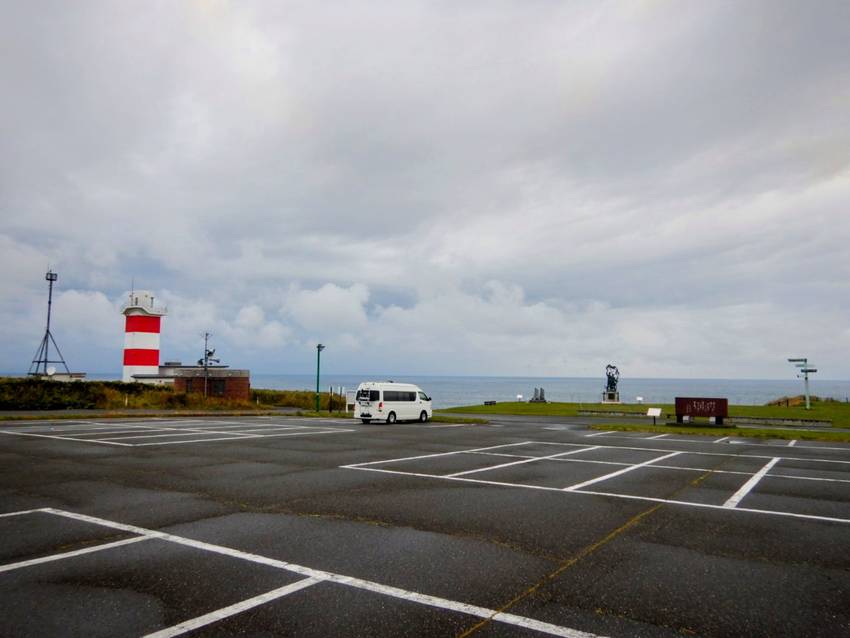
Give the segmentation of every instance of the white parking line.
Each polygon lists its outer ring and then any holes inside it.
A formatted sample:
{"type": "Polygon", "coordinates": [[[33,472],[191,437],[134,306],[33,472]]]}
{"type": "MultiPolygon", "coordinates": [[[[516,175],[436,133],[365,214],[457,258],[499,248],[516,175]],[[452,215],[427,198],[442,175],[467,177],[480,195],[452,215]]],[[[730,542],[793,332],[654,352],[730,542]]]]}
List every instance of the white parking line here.
{"type": "MultiPolygon", "coordinates": [[[[374,465],[447,456],[456,454],[475,453],[498,449],[531,445],[538,445],[564,447],[589,447],[589,444],[559,442],[549,441],[524,441],[520,442],[477,448],[455,450],[446,452],[381,460],[355,464],[347,464],[339,467],[346,468],[356,468],[374,465]]],[[[752,454],[736,454],[725,452],[712,452],[684,450],[679,450],[680,453],[695,456],[723,457],[749,459],[771,459],[773,456],[752,454]]],[[[646,452],[669,453],[671,449],[633,446],[601,445],[595,446],[607,450],[629,450],[646,452]]],[[[850,465],[850,460],[782,456],[786,460],[833,464],[850,465]]]]}
{"type": "Polygon", "coordinates": [[[437,425],[419,426],[426,428],[444,428],[465,427],[477,424],[439,424],[437,425]]]}
{"type": "MultiPolygon", "coordinates": [[[[161,428],[158,430],[149,430],[149,432],[164,430],[173,432],[173,434],[156,435],[140,434],[136,436],[122,437],[118,440],[141,438],[155,438],[173,436],[183,436],[203,434],[215,434],[239,436],[244,436],[247,428],[251,429],[250,425],[246,424],[242,426],[230,426],[230,428],[239,427],[244,428],[239,430],[233,429],[226,430],[218,428],[187,427],[161,428]]],[[[274,428],[275,430],[286,429],[284,430],[298,429],[302,429],[306,426],[295,426],[291,428],[274,428]]],[[[252,429],[263,429],[268,428],[271,426],[257,426],[252,429]]]]}
{"type": "MultiPolygon", "coordinates": [[[[653,468],[692,472],[710,472],[714,474],[725,474],[752,477],[752,472],[729,470],[722,470],[711,468],[657,464],[652,466],[653,468]]],[[[774,478],[782,478],[796,480],[841,483],[850,483],[850,479],[842,479],[804,476],[791,474],[774,474],[768,473],[765,477],[774,478]]],[[[566,463],[609,465],[623,467],[631,467],[633,463],[588,459],[566,458],[556,458],[555,461],[566,463]]],[[[485,452],[473,452],[477,455],[524,459],[530,459],[541,458],[525,455],[485,452]]],[[[594,448],[606,449],[606,446],[594,446],[594,448]]],[[[691,454],[687,451],[682,454],[691,454]]]]}
{"type": "MultiPolygon", "coordinates": [[[[755,442],[728,437],[724,437],[712,441],[700,440],[705,438],[699,435],[692,435],[698,438],[690,439],[667,439],[668,442],[677,442],[693,444],[718,443],[728,440],[730,444],[755,446],[762,447],[788,447],[785,443],[780,444],[772,443],[755,442]]],[[[850,445],[843,447],[831,447],[815,445],[796,445],[797,448],[824,450],[839,451],[847,452],[850,451],[850,445]]],[[[611,436],[607,438],[625,439],[634,440],[636,436],[620,436],[611,436]]],[[[599,436],[603,434],[615,434],[615,431],[586,435],[584,436],[599,436]]],[[[744,439],[747,437],[739,437],[744,439]]]]}
{"type": "Polygon", "coordinates": [[[754,475],[731,497],[724,503],[723,507],[728,508],[735,508],[739,503],[755,486],[782,457],[775,457],[765,465],[754,475]]]}
{"type": "Polygon", "coordinates": [[[369,462],[347,465],[341,467],[352,468],[357,468],[377,464],[415,460],[461,454],[508,447],[512,447],[531,444],[531,441],[525,441],[525,442],[505,444],[478,448],[457,450],[453,451],[415,456],[369,462]]]}
{"type": "Polygon", "coordinates": [[[140,431],[191,430],[196,429],[201,430],[258,427],[305,427],[300,425],[288,424],[256,423],[246,422],[220,422],[207,420],[189,419],[176,421],[170,420],[154,420],[150,419],[145,421],[104,423],[100,422],[66,421],[52,425],[48,424],[19,427],[3,427],[0,431],[19,434],[28,433],[71,436],[104,433],[112,433],[119,430],[140,431]],[[224,427],[216,428],[219,423],[224,427]]]}
{"type": "Polygon", "coordinates": [[[241,423],[238,425],[214,425],[208,426],[195,425],[192,429],[201,432],[208,430],[237,430],[241,431],[247,428],[261,428],[281,430],[297,430],[305,428],[310,426],[304,425],[282,425],[275,423],[241,423]]]}
{"type": "MultiPolygon", "coordinates": [[[[700,456],[716,456],[738,458],[742,458],[765,459],[769,460],[774,457],[769,455],[747,454],[736,454],[725,452],[708,452],[702,451],[680,450],[684,454],[700,456]]],[[[850,460],[845,460],[818,458],[795,457],[783,456],[783,460],[789,460],[811,462],[850,465],[850,460]]],[[[610,446],[600,445],[603,449],[648,451],[655,452],[670,452],[670,449],[641,447],[631,446],[610,446]]],[[[567,445],[581,445],[560,442],[538,441],[528,441],[524,444],[532,443],[542,445],[562,446],[567,445]]],[[[845,451],[850,451],[850,448],[841,448],[845,451]]],[[[805,448],[821,450],[825,448],[805,448]]],[[[801,446],[797,446],[796,449],[801,449],[801,446]]]]}
{"type": "Polygon", "coordinates": [[[791,440],[787,445],[788,447],[792,447],[796,445],[797,440],[791,440]]]}
{"type": "Polygon", "coordinates": [[[321,582],[321,579],[311,577],[301,580],[223,608],[153,633],[146,634],[143,638],[169,638],[181,635],[231,616],[235,615],[247,610],[288,595],[321,582]]]}
{"type": "Polygon", "coordinates": [[[309,432],[291,432],[283,434],[272,434],[268,435],[260,434],[254,434],[244,435],[240,437],[232,436],[208,439],[200,439],[185,441],[169,441],[145,443],[126,444],[139,447],[143,446],[162,445],[182,444],[202,442],[210,442],[227,440],[232,441],[242,441],[265,438],[274,438],[294,436],[329,434],[353,432],[357,430],[345,429],[338,429],[334,430],[309,432]]]}
{"type": "Polygon", "coordinates": [[[850,524],[850,519],[839,518],[779,511],[748,508],[726,508],[721,505],[633,495],[627,494],[582,490],[567,492],[560,488],[528,484],[504,482],[463,477],[447,477],[439,475],[364,467],[340,466],[341,468],[396,475],[465,482],[511,488],[519,488],[573,494],[577,495],[600,496],[630,500],[634,500],[708,509],[768,515],[806,520],[820,521],[850,524]]]}
{"type": "Polygon", "coordinates": [[[31,509],[29,510],[24,510],[4,513],[0,514],[0,518],[20,516],[29,514],[34,513],[38,513],[42,512],[42,509],[31,509]]]}
{"type": "Polygon", "coordinates": [[[26,436],[71,441],[90,442],[101,443],[109,445],[122,446],[131,446],[131,444],[112,442],[99,440],[74,438],[70,437],[39,434],[27,432],[16,432],[0,430],[0,433],[5,434],[21,436],[26,436]]]}
{"type": "MultiPolygon", "coordinates": [[[[52,508],[45,508],[40,511],[134,533],[153,537],[197,549],[282,569],[314,579],[331,582],[441,609],[458,612],[506,624],[566,638],[601,638],[594,634],[525,617],[394,587],[358,578],[315,569],[230,548],[130,525],[123,524],[94,517],[52,508]]],[[[465,481],[475,481],[471,479],[451,479],[465,481]]]]}
{"type": "MultiPolygon", "coordinates": [[[[244,427],[238,430],[233,430],[234,433],[247,434],[253,433],[274,432],[296,430],[303,430],[307,428],[307,426],[279,426],[269,425],[263,426],[259,425],[254,427],[244,427]]],[[[204,431],[201,428],[200,431],[204,431]]]]}
{"type": "Polygon", "coordinates": [[[609,474],[582,482],[562,489],[565,491],[575,491],[587,486],[610,479],[652,464],[678,455],[683,453],[677,451],[669,454],[618,470],[609,474]]]}
{"type": "MultiPolygon", "coordinates": [[[[46,434],[16,429],[0,429],[0,434],[23,436],[128,447],[206,442],[229,440],[233,441],[260,438],[354,432],[354,429],[328,429],[327,425],[322,426],[315,425],[239,423],[221,426],[210,425],[211,421],[188,420],[184,422],[177,422],[179,427],[169,427],[163,424],[173,422],[160,420],[154,425],[130,424],[110,424],[100,428],[95,422],[92,427],[82,431],[75,427],[73,431],[55,429],[42,430],[53,434],[46,434]],[[139,442],[129,441],[188,436],[196,436],[190,440],[139,442]],[[185,423],[204,423],[204,426],[186,427],[185,423]],[[210,435],[224,435],[216,438],[196,438],[200,436],[206,437],[210,435]],[[111,436],[127,434],[132,436],[111,436]]],[[[311,422],[325,424],[331,421],[325,419],[317,420],[312,418],[311,422]]]]}
{"type": "Polygon", "coordinates": [[[199,429],[203,426],[208,426],[220,423],[227,423],[236,427],[253,425],[249,423],[220,422],[207,420],[189,419],[176,421],[160,419],[156,420],[151,420],[127,422],[121,421],[108,423],[98,422],[69,422],[77,425],[68,425],[69,421],[54,425],[43,425],[20,428],[14,428],[15,431],[22,432],[49,433],[74,434],[104,432],[118,429],[145,430],[174,430],[195,428],[199,429]]]}
{"type": "Polygon", "coordinates": [[[647,440],[658,439],[664,438],[669,436],[671,434],[667,433],[656,435],[654,436],[646,437],[647,440]]]}
{"type": "Polygon", "coordinates": [[[233,432],[213,431],[209,430],[205,431],[199,431],[190,429],[182,432],[170,432],[167,434],[153,434],[149,433],[141,434],[135,434],[132,436],[123,436],[116,440],[122,441],[127,440],[137,439],[177,437],[186,436],[197,436],[203,434],[217,435],[218,434],[236,438],[237,437],[241,437],[252,436],[249,434],[242,434],[238,432],[233,432]]]}
{"type": "Polygon", "coordinates": [[[55,419],[51,420],[47,419],[33,419],[29,420],[6,420],[0,421],[0,426],[7,427],[24,428],[28,427],[41,426],[56,425],[70,423],[76,423],[80,421],[70,419],[66,420],[62,419],[55,419]]]}
{"type": "Polygon", "coordinates": [[[123,426],[119,424],[114,424],[111,426],[89,426],[85,427],[81,426],[57,427],[19,428],[15,428],[15,431],[30,433],[58,433],[75,435],[76,434],[95,432],[112,429],[119,427],[138,427],[136,426],[123,426]]]}
{"type": "Polygon", "coordinates": [[[135,434],[143,431],[147,433],[162,432],[167,431],[171,432],[175,428],[146,428],[144,429],[136,428],[131,430],[110,430],[106,429],[105,431],[98,430],[77,432],[73,433],[63,433],[62,436],[68,436],[69,434],[75,437],[91,436],[92,437],[109,436],[117,434],[135,434]]]}
{"type": "Polygon", "coordinates": [[[533,457],[522,460],[500,464],[498,465],[464,471],[446,475],[446,477],[456,477],[486,471],[538,461],[547,460],[592,450],[599,449],[597,445],[584,448],[541,457],[533,457]]]}
{"type": "Polygon", "coordinates": [[[42,557],[3,565],[0,565],[0,573],[54,561],[62,560],[73,557],[114,548],[139,542],[149,540],[154,537],[148,536],[136,536],[131,538],[81,549],[42,557]]]}
{"type": "Polygon", "coordinates": [[[613,434],[615,432],[613,431],[602,431],[604,432],[600,432],[584,435],[588,438],[592,437],[596,437],[609,434],[613,434]]]}
{"type": "Polygon", "coordinates": [[[51,427],[47,429],[42,428],[40,429],[16,430],[15,433],[39,433],[50,432],[58,436],[77,436],[106,435],[124,432],[128,433],[137,432],[176,431],[177,430],[190,430],[186,427],[168,427],[165,422],[159,422],[155,425],[136,424],[126,423],[104,424],[105,425],[95,424],[87,428],[81,428],[73,427],[68,429],[51,427]],[[116,428],[121,428],[121,430],[116,430],[116,428]]]}

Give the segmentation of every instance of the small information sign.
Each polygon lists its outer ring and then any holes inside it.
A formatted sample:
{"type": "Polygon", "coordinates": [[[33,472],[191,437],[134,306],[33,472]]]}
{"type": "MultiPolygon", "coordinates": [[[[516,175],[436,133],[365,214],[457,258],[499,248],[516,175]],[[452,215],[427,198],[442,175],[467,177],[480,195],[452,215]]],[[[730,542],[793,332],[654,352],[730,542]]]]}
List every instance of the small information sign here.
{"type": "Polygon", "coordinates": [[[661,416],[661,412],[662,412],[661,408],[654,407],[647,410],[647,416],[653,417],[653,425],[657,424],[656,423],[656,418],[661,416]]]}

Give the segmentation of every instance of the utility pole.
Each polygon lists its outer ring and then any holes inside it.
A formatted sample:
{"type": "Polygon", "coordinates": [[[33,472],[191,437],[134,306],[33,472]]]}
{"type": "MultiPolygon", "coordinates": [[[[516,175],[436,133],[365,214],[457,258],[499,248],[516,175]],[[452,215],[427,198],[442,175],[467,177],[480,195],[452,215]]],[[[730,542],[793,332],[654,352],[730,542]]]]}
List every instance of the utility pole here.
{"type": "Polygon", "coordinates": [[[317,364],[316,387],[316,412],[318,413],[320,409],[320,358],[321,352],[325,349],[325,345],[319,344],[317,346],[317,364]]]}
{"type": "Polygon", "coordinates": [[[801,373],[804,379],[805,399],[806,405],[805,409],[810,410],[809,375],[811,373],[816,373],[818,369],[809,367],[807,358],[789,358],[788,362],[795,364],[795,367],[799,368],[798,379],[801,373]]]}

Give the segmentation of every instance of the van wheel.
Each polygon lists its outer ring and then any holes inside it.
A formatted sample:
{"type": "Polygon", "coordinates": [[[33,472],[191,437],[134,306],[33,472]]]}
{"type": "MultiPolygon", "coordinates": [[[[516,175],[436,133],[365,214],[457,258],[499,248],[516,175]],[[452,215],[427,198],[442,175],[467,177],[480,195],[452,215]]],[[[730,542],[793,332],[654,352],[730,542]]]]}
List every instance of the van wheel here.
{"type": "Polygon", "coordinates": [[[387,424],[395,424],[397,420],[396,415],[394,412],[390,412],[387,416],[386,420],[387,424]]]}
{"type": "Polygon", "coordinates": [[[422,411],[419,417],[419,422],[423,423],[427,422],[428,418],[427,413],[426,411],[422,411]]]}
{"type": "Polygon", "coordinates": [[[369,424],[371,423],[371,419],[361,419],[362,423],[365,424],[369,424]]]}

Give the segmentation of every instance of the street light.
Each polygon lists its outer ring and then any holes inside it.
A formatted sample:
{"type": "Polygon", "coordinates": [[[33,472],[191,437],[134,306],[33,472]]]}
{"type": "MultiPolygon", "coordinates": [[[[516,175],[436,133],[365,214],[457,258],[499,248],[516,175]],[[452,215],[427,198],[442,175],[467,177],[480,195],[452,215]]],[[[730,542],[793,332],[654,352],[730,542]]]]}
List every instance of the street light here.
{"type": "Polygon", "coordinates": [[[321,351],[325,349],[325,345],[319,344],[317,346],[317,366],[316,389],[316,412],[318,413],[320,410],[320,357],[321,351]]]}
{"type": "MultiPolygon", "coordinates": [[[[805,391],[806,410],[810,409],[809,378],[809,373],[816,373],[818,369],[808,367],[808,358],[789,358],[788,362],[795,364],[796,368],[801,368],[799,372],[803,374],[805,391]]],[[[797,374],[798,378],[801,375],[797,374]]]]}

